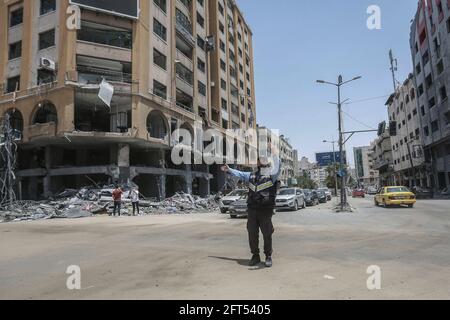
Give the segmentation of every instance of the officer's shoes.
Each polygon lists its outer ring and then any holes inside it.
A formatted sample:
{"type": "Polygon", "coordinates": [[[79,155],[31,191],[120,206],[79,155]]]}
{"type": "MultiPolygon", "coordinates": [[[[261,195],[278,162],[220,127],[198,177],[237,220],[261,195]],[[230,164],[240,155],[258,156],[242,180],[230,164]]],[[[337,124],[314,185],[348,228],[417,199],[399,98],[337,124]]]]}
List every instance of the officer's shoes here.
{"type": "Polygon", "coordinates": [[[253,255],[249,263],[249,266],[253,267],[254,266],[258,265],[261,261],[261,259],[259,255],[253,255]]]}
{"type": "Polygon", "coordinates": [[[273,262],[271,257],[268,256],[267,258],[266,256],[265,265],[267,268],[271,268],[273,266],[273,262]]]}

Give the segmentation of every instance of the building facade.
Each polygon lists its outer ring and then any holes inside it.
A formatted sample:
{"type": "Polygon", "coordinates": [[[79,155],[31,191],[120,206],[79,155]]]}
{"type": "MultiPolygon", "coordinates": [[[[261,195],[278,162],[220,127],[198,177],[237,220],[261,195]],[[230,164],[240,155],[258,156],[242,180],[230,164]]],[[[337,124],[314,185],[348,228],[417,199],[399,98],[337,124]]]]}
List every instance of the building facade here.
{"type": "Polygon", "coordinates": [[[393,173],[394,173],[394,169],[392,149],[391,138],[389,132],[389,130],[385,130],[377,139],[371,143],[369,156],[372,161],[373,165],[373,169],[379,171],[378,187],[393,185],[395,184],[393,173]]]}
{"type": "Polygon", "coordinates": [[[136,17],[101,10],[101,0],[98,8],[74,7],[66,0],[7,0],[0,3],[0,80],[3,90],[0,96],[0,117],[9,114],[12,127],[23,135],[19,147],[17,171],[19,197],[25,199],[47,197],[64,189],[106,182],[137,183],[144,195],[163,198],[181,190],[202,195],[219,190],[224,178],[217,166],[197,165],[176,165],[170,160],[175,138],[173,134],[176,129],[185,129],[193,133],[199,128],[212,127],[225,135],[228,128],[256,128],[256,120],[252,32],[234,0],[136,0],[127,2],[130,7],[137,6],[136,17]],[[103,79],[115,88],[110,107],[98,98],[98,94],[103,79]]]}
{"type": "Polygon", "coordinates": [[[280,138],[280,158],[282,165],[282,169],[280,177],[280,180],[284,186],[290,186],[296,184],[296,181],[294,181],[296,177],[294,169],[294,150],[289,141],[283,134],[280,138]]]}
{"type": "Polygon", "coordinates": [[[421,125],[417,102],[413,76],[412,73],[398,89],[397,92],[392,94],[386,103],[390,121],[394,121],[396,126],[396,136],[391,136],[391,140],[394,169],[394,180],[396,185],[403,185],[409,187],[417,186],[426,187],[432,185],[426,170],[422,144],[421,125]]]}
{"type": "Polygon", "coordinates": [[[410,43],[417,93],[417,106],[421,124],[421,132],[424,148],[425,165],[430,173],[427,178],[429,185],[437,191],[450,187],[450,104],[448,96],[450,85],[450,2],[442,0],[431,1],[427,0],[420,0],[416,15],[411,26],[410,43]]]}
{"type": "Polygon", "coordinates": [[[314,181],[318,188],[327,188],[326,181],[328,177],[328,172],[326,167],[322,167],[316,166],[315,167],[309,170],[310,179],[314,181]]]}
{"type": "Polygon", "coordinates": [[[365,146],[363,147],[358,147],[354,148],[354,160],[355,162],[354,177],[360,187],[364,187],[365,188],[378,185],[379,175],[378,171],[373,169],[373,162],[371,156],[370,157],[371,151],[371,146],[365,146]]]}

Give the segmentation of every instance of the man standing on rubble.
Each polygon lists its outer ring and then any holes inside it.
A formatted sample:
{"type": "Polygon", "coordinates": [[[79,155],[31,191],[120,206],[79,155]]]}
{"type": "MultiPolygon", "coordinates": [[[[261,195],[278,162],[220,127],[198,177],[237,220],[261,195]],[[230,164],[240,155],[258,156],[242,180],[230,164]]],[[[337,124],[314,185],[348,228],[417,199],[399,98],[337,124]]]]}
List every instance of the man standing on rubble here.
{"type": "Polygon", "coordinates": [[[261,262],[259,244],[259,230],[261,230],[264,240],[264,252],[266,257],[265,264],[268,268],[272,267],[272,255],[273,251],[272,242],[272,237],[274,230],[272,219],[278,187],[278,180],[281,170],[281,162],[274,149],[270,147],[272,154],[271,159],[260,157],[257,164],[257,171],[252,173],[248,172],[244,172],[232,169],[227,165],[223,166],[222,170],[236,177],[249,184],[248,207],[248,218],[247,227],[249,238],[249,242],[252,255],[249,265],[256,266],[261,262]]]}
{"type": "Polygon", "coordinates": [[[121,208],[122,198],[123,192],[121,188],[117,185],[115,189],[112,193],[112,197],[114,202],[114,210],[113,214],[115,217],[116,213],[116,209],[118,212],[118,216],[121,216],[121,208]]]}

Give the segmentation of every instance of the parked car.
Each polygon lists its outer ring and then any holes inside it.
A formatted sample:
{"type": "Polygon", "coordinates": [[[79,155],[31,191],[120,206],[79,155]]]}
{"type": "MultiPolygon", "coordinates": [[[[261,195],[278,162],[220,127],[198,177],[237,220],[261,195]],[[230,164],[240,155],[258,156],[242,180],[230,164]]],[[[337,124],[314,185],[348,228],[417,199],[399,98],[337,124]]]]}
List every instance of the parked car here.
{"type": "Polygon", "coordinates": [[[423,188],[419,187],[415,186],[417,187],[413,187],[411,191],[416,195],[416,199],[427,199],[425,198],[431,199],[434,197],[434,193],[432,189],[427,188],[423,188]]]}
{"type": "Polygon", "coordinates": [[[355,189],[354,191],[353,189],[352,196],[353,198],[362,197],[360,198],[365,198],[365,191],[362,189],[355,189]]]}
{"type": "Polygon", "coordinates": [[[378,194],[377,193],[377,189],[374,187],[368,187],[367,190],[367,194],[372,195],[378,194]]]}
{"type": "Polygon", "coordinates": [[[232,218],[236,218],[240,216],[248,216],[248,206],[247,202],[248,196],[248,192],[243,195],[237,200],[232,203],[229,207],[230,217],[232,218]]]}
{"type": "Polygon", "coordinates": [[[316,190],[316,191],[318,197],[319,203],[327,203],[327,196],[325,192],[326,191],[320,190],[316,190]]]}
{"type": "Polygon", "coordinates": [[[317,192],[315,190],[311,190],[308,189],[304,190],[303,191],[305,195],[305,201],[307,206],[314,206],[319,204],[319,200],[317,192]]]}
{"type": "Polygon", "coordinates": [[[279,191],[276,200],[276,209],[280,210],[285,209],[293,210],[294,211],[298,211],[300,207],[305,209],[306,205],[305,196],[302,190],[297,188],[284,188],[279,191]]]}
{"type": "MultiPolygon", "coordinates": [[[[108,202],[112,201],[112,196],[113,192],[115,189],[115,187],[108,187],[101,190],[99,194],[99,200],[102,202],[108,202]]],[[[131,200],[129,196],[131,191],[131,187],[127,186],[121,186],[122,192],[123,190],[122,198],[122,202],[131,202],[131,200]]]]}
{"type": "Polygon", "coordinates": [[[331,201],[332,199],[332,192],[327,188],[319,188],[318,191],[323,191],[326,195],[327,201],[331,201]]]}
{"type": "Polygon", "coordinates": [[[416,196],[408,188],[404,187],[398,187],[393,186],[389,187],[385,187],[381,188],[375,197],[374,201],[376,206],[381,205],[385,207],[393,205],[406,205],[412,208],[416,202],[416,196]]]}
{"type": "Polygon", "coordinates": [[[249,191],[242,189],[238,189],[231,192],[227,195],[223,197],[222,198],[219,203],[220,211],[222,214],[226,214],[229,211],[231,204],[238,200],[249,191]]]}

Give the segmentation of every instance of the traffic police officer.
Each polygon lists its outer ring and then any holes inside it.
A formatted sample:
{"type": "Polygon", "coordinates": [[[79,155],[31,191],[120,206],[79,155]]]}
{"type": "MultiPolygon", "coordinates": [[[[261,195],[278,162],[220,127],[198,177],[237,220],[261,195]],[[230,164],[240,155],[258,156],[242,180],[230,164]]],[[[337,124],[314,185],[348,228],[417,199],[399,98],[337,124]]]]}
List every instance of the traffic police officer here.
{"type": "Polygon", "coordinates": [[[252,173],[248,172],[244,172],[232,169],[227,165],[223,166],[222,170],[236,177],[249,184],[248,207],[248,218],[247,227],[249,238],[249,242],[252,256],[249,266],[256,266],[261,262],[259,244],[259,230],[261,230],[264,240],[264,251],[266,258],[265,263],[266,267],[272,267],[272,255],[273,251],[272,244],[272,236],[274,232],[274,228],[272,223],[272,219],[278,187],[278,179],[281,169],[281,164],[278,156],[272,156],[270,161],[262,158],[258,159],[258,167],[257,171],[252,173]]]}

